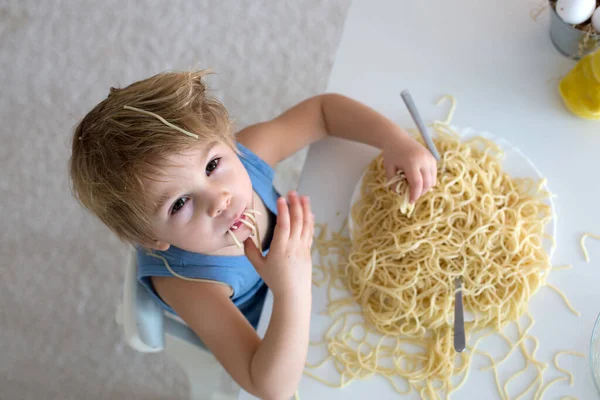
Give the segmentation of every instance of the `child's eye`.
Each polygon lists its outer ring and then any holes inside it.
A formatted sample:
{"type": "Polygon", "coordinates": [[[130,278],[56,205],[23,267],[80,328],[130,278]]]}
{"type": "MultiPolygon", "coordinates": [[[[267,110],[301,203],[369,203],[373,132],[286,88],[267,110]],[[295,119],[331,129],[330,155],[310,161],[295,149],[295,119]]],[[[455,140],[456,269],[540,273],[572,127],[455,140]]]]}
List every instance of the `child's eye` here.
{"type": "Polygon", "coordinates": [[[171,215],[175,214],[182,209],[188,199],[186,198],[180,198],[174,203],[171,211],[171,215]]]}
{"type": "Polygon", "coordinates": [[[211,176],[210,175],[217,167],[219,163],[220,159],[221,158],[215,158],[208,163],[206,167],[206,172],[207,176],[211,176]]]}

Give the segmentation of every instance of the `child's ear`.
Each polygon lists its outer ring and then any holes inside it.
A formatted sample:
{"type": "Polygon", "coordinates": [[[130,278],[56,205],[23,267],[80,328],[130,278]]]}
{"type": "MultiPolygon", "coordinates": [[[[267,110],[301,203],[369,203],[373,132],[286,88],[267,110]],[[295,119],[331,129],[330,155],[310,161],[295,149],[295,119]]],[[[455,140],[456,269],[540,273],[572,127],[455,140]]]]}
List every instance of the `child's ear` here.
{"type": "Polygon", "coordinates": [[[142,243],[143,246],[149,249],[160,251],[164,251],[168,250],[170,246],[168,243],[160,241],[161,240],[155,240],[150,242],[142,243]]]}

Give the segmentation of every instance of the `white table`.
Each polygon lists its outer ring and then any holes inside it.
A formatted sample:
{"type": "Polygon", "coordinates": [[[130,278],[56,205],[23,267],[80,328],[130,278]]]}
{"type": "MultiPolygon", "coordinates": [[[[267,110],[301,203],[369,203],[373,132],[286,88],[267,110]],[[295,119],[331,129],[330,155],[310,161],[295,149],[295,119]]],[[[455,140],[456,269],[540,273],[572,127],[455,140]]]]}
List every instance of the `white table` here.
{"type": "MultiPolygon", "coordinates": [[[[491,132],[506,139],[529,156],[549,181],[549,187],[557,196],[555,201],[558,220],[557,249],[553,258],[553,265],[573,264],[573,270],[553,272],[548,280],[564,290],[581,315],[579,319],[570,313],[556,294],[544,287],[530,302],[530,311],[537,320],[532,332],[540,341],[539,359],[549,363],[557,351],[570,349],[588,354],[591,331],[600,307],[600,245],[590,240],[588,244],[593,263],[585,264],[578,244],[583,231],[600,232],[600,187],[597,176],[600,171],[600,123],[581,120],[570,115],[563,106],[557,92],[558,79],[574,65],[555,50],[549,38],[549,15],[547,11],[534,23],[528,12],[539,4],[539,0],[484,1],[480,0],[354,0],[349,12],[327,91],[341,93],[364,102],[403,126],[412,127],[412,122],[399,96],[401,89],[409,88],[425,121],[444,118],[447,108],[436,107],[433,102],[441,95],[449,93],[457,98],[458,106],[453,123],[491,132]]],[[[335,139],[328,139],[311,147],[298,191],[310,196],[318,222],[326,222],[333,226],[339,225],[347,212],[351,194],[363,168],[376,152],[372,148],[335,139]]],[[[299,389],[302,399],[390,399],[399,397],[384,380],[375,378],[353,383],[344,390],[332,389],[304,376],[299,389]]],[[[575,373],[575,385],[570,389],[565,381],[553,385],[544,398],[560,398],[569,394],[583,400],[598,398],[591,376],[588,359],[564,357],[560,364],[575,373]]],[[[452,399],[486,399],[498,398],[491,372],[480,372],[474,367],[465,386],[452,399]]],[[[315,314],[325,309],[326,301],[321,289],[315,289],[311,333],[314,339],[330,325],[331,319],[315,314]]],[[[502,381],[522,367],[521,357],[514,357],[505,363],[500,375],[502,381]]],[[[272,299],[268,298],[258,330],[264,335],[270,316],[272,299]]],[[[517,393],[529,383],[521,380],[510,387],[517,393]]],[[[322,371],[323,376],[333,376],[332,369],[322,371]]],[[[553,371],[546,379],[560,376],[553,371]]],[[[243,392],[239,399],[252,398],[243,392]]],[[[419,398],[415,394],[401,398],[419,398]]]]}

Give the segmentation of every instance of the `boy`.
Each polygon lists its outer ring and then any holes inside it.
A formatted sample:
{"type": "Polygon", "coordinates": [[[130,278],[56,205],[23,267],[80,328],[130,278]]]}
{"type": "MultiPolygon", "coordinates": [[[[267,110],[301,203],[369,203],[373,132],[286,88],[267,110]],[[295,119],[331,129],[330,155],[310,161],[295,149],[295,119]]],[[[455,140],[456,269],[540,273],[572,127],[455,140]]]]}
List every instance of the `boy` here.
{"type": "Polygon", "coordinates": [[[110,95],[83,118],[74,133],[70,171],[74,192],[79,201],[123,240],[136,245],[138,252],[138,279],[165,309],[180,316],[198,336],[240,386],[257,397],[271,399],[289,398],[295,392],[303,370],[308,346],[311,305],[311,247],[314,222],[309,199],[291,192],[285,202],[273,189],[273,168],[277,163],[306,146],[329,135],[369,144],[383,150],[387,177],[391,179],[399,170],[404,171],[411,188],[410,201],[414,202],[436,182],[436,162],[432,155],[398,126],[368,107],[341,95],[325,94],[301,102],[273,120],[250,126],[233,135],[227,112],[220,103],[207,95],[203,79],[207,71],[159,74],[121,89],[111,88],[110,95]],[[263,341],[255,332],[267,288],[273,292],[273,313],[263,341]]]}

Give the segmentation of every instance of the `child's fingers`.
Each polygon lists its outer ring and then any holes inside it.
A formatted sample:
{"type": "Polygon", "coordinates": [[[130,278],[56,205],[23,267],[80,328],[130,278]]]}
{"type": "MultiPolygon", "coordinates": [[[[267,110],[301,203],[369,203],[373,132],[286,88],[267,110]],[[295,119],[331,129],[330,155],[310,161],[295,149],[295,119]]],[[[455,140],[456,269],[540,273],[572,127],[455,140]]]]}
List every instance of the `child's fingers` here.
{"type": "Polygon", "coordinates": [[[393,179],[396,174],[396,166],[392,163],[387,163],[384,165],[386,176],[386,182],[388,182],[393,179]]]}
{"type": "Polygon", "coordinates": [[[287,202],[284,197],[279,197],[277,201],[278,214],[277,219],[277,223],[274,230],[272,242],[272,246],[275,248],[282,244],[286,243],[290,233],[290,214],[287,202]]]}
{"type": "Polygon", "coordinates": [[[256,246],[251,237],[248,237],[244,242],[244,251],[246,256],[251,263],[256,269],[259,274],[264,263],[264,257],[256,246]]]}
{"type": "Polygon", "coordinates": [[[312,247],[313,240],[314,236],[315,218],[315,214],[311,214],[311,221],[310,230],[309,243],[309,247],[312,247]]]}
{"type": "Polygon", "coordinates": [[[407,178],[408,182],[410,186],[410,204],[414,203],[418,199],[422,192],[423,184],[423,179],[420,170],[415,168],[410,169],[405,171],[405,174],[407,178]]]}
{"type": "Polygon", "coordinates": [[[427,169],[422,169],[420,170],[423,181],[423,186],[421,195],[422,194],[423,194],[429,190],[433,185],[431,174],[429,170],[427,169]]]}
{"type": "Polygon", "coordinates": [[[437,185],[437,165],[434,165],[431,169],[432,183],[432,187],[437,185]]]}
{"type": "Polygon", "coordinates": [[[301,206],[300,201],[296,192],[292,191],[289,196],[290,207],[290,238],[299,238],[301,234],[302,230],[303,220],[303,211],[301,206]]]}
{"type": "Polygon", "coordinates": [[[301,200],[303,209],[303,223],[301,236],[302,240],[308,241],[311,236],[311,226],[314,225],[313,222],[312,212],[310,204],[310,200],[307,196],[303,196],[301,200]]]}

